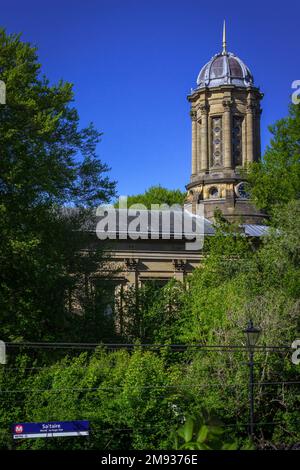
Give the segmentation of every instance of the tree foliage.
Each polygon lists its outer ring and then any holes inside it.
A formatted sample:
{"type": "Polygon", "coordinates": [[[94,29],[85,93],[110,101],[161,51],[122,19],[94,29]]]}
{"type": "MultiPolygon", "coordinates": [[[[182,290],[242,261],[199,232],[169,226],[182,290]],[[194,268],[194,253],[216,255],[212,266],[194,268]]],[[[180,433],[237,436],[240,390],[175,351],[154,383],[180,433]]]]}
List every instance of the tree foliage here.
{"type": "Polygon", "coordinates": [[[169,207],[176,204],[182,206],[184,202],[186,197],[186,193],[178,189],[172,190],[166,188],[159,185],[156,186],[152,186],[146,190],[143,194],[139,194],[133,195],[128,196],[127,203],[128,207],[135,204],[140,204],[144,205],[147,209],[151,209],[151,205],[155,204],[160,205],[167,204],[169,207]]]}
{"type": "Polygon", "coordinates": [[[187,416],[182,426],[178,428],[174,434],[175,443],[174,444],[175,449],[190,450],[237,450],[237,443],[233,441],[226,442],[226,432],[221,423],[215,419],[211,418],[204,413],[203,413],[196,418],[192,416],[187,416]]]}
{"type": "Polygon", "coordinates": [[[266,210],[270,212],[274,206],[283,204],[295,199],[299,199],[300,191],[300,106],[291,104],[289,110],[289,115],[285,118],[281,119],[269,128],[272,135],[271,142],[266,151],[263,160],[252,164],[248,177],[250,183],[251,195],[257,207],[266,210]]]}
{"type": "MultiPolygon", "coordinates": [[[[71,83],[63,82],[53,85],[42,75],[36,48],[22,41],[19,35],[9,35],[2,29],[0,33],[0,63],[1,79],[6,83],[6,104],[0,106],[0,145],[1,149],[0,168],[0,260],[1,264],[0,283],[0,298],[3,340],[57,338],[64,335],[69,320],[66,309],[66,291],[73,284],[74,275],[91,274],[91,258],[78,257],[79,250],[87,245],[88,235],[78,230],[91,215],[88,208],[101,202],[107,202],[115,193],[115,183],[110,181],[107,175],[108,167],[97,157],[96,148],[101,136],[92,124],[85,128],[80,128],[78,111],[71,105],[74,98],[71,83]],[[62,206],[78,208],[65,217],[62,206]]],[[[100,257],[99,251],[94,257],[99,261],[100,257]]]]}

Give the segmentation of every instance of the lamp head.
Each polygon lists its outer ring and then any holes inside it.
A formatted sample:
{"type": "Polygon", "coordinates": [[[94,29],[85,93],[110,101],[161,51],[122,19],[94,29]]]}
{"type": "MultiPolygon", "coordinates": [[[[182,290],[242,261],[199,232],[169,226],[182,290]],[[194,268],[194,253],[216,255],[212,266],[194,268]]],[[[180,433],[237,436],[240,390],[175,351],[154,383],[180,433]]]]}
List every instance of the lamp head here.
{"type": "Polygon", "coordinates": [[[254,328],[253,322],[251,319],[248,324],[247,329],[243,330],[244,333],[246,337],[247,342],[247,346],[249,349],[253,349],[255,346],[258,340],[261,330],[255,327],[254,328]]]}

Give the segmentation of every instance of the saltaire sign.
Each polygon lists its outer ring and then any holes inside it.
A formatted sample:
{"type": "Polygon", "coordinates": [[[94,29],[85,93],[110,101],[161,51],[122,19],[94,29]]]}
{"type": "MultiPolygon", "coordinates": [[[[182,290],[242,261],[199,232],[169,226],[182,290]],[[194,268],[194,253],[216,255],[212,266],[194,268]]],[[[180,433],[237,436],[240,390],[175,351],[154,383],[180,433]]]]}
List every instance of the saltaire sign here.
{"type": "Polygon", "coordinates": [[[14,439],[31,438],[66,437],[67,436],[89,436],[89,421],[58,421],[56,422],[26,423],[22,423],[14,424],[12,429],[13,437],[14,439]]]}

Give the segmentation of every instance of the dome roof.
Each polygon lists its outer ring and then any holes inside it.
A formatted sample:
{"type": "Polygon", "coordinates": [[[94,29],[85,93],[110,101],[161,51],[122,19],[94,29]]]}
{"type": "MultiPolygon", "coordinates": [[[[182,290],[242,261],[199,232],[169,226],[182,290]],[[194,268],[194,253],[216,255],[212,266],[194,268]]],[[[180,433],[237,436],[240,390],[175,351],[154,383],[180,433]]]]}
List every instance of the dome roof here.
{"type": "Polygon", "coordinates": [[[223,52],[215,55],[201,70],[198,76],[197,81],[198,88],[213,87],[223,85],[233,85],[241,87],[246,87],[253,86],[254,79],[249,69],[242,60],[232,53],[223,50],[223,52]]]}

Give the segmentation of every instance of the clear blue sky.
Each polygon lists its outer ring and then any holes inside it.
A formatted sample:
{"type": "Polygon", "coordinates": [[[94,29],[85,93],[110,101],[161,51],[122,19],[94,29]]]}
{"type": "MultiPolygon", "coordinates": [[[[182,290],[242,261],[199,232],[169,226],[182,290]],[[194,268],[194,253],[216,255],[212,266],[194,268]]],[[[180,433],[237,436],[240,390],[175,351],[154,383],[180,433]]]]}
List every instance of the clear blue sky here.
{"type": "Polygon", "coordinates": [[[287,0],[280,2],[259,1],[145,0],[56,0],[49,1],[32,0],[11,0],[1,5],[1,24],[10,32],[23,32],[23,39],[37,44],[44,73],[54,82],[61,78],[74,83],[76,102],[83,126],[92,120],[104,134],[99,150],[100,157],[112,167],[111,176],[118,181],[118,194],[130,194],[141,192],[151,185],[160,183],[170,188],[184,188],[190,177],[190,130],[189,107],[186,96],[195,84],[197,75],[202,65],[221,49],[221,33],[223,18],[227,20],[227,35],[228,49],[242,58],[253,73],[256,85],[264,92],[262,123],[262,141],[264,149],[269,140],[268,125],[286,114],[291,92],[291,82],[300,78],[299,32],[300,28],[300,2],[287,0]]]}

